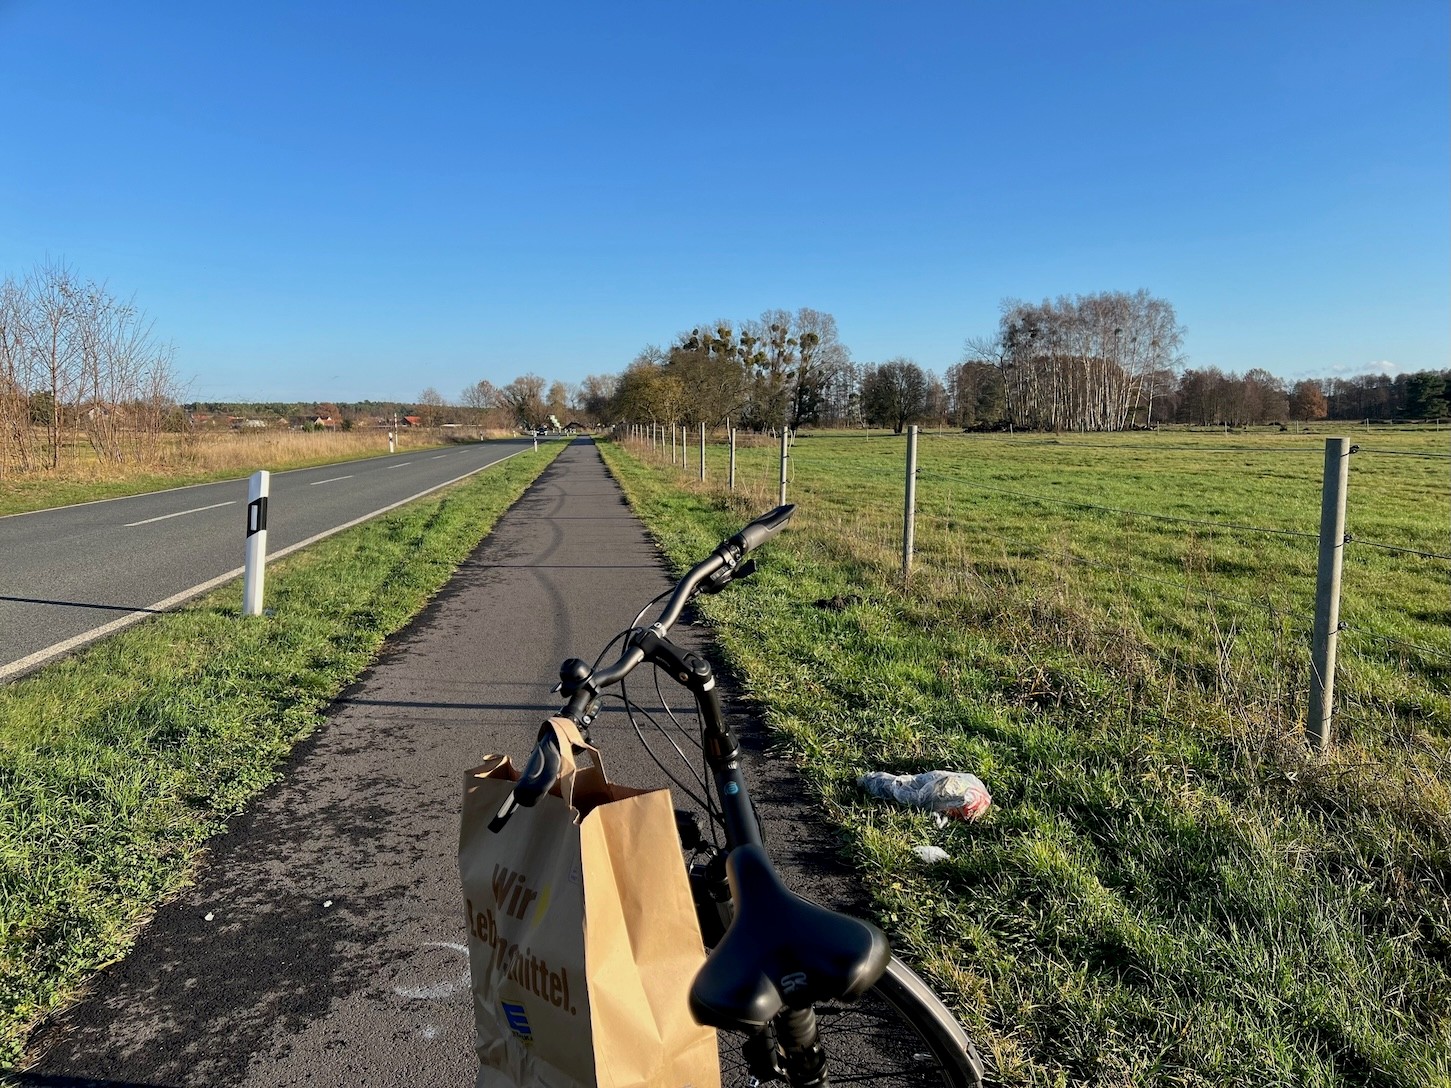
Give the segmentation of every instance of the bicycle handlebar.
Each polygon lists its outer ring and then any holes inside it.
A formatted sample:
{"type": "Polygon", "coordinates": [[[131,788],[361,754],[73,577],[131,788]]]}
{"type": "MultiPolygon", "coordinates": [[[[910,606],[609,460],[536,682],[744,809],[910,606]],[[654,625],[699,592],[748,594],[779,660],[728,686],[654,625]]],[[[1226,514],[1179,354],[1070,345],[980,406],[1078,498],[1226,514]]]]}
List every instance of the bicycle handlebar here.
{"type": "Polygon", "coordinates": [[[747,525],[726,543],[739,547],[742,557],[755,549],[782,529],[789,521],[794,513],[795,508],[794,504],[787,504],[778,507],[747,525]]]}
{"type": "MultiPolygon", "coordinates": [[[[794,513],[794,503],[780,506],[745,526],[742,530],[722,543],[704,560],[696,565],[679,581],[662,611],[649,628],[663,638],[678,620],[687,604],[701,591],[718,592],[737,577],[748,576],[754,569],[753,565],[742,565],[741,560],[787,525],[794,513]]],[[[616,662],[581,679],[580,686],[594,693],[623,679],[644,660],[644,654],[632,640],[616,662]]]]}
{"type": "MultiPolygon", "coordinates": [[[[647,630],[663,638],[679,618],[687,604],[700,592],[719,592],[735,578],[748,576],[754,569],[754,563],[741,563],[744,558],[787,525],[795,511],[794,504],[785,504],[751,522],[721,544],[707,558],[693,567],[677,584],[663,610],[647,630]]],[[[646,659],[637,637],[645,632],[637,630],[616,662],[604,669],[592,670],[584,662],[574,658],[561,669],[561,690],[567,698],[562,714],[579,723],[599,690],[620,682],[646,659]]],[[[543,729],[520,778],[506,803],[488,827],[495,832],[503,826],[515,806],[532,807],[553,785],[559,774],[560,757],[553,729],[543,729]]]]}

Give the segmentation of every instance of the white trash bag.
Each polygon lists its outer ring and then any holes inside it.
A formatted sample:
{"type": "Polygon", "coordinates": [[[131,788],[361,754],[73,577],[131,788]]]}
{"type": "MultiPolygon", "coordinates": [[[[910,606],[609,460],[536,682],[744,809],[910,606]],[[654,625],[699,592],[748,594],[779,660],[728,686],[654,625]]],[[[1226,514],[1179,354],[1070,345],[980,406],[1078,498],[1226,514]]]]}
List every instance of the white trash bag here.
{"type": "Polygon", "coordinates": [[[935,770],[913,775],[894,775],[884,772],[870,772],[859,777],[859,785],[873,796],[891,799],[907,805],[930,810],[938,826],[944,826],[949,819],[976,820],[989,808],[991,797],[985,785],[971,773],[935,770]]]}

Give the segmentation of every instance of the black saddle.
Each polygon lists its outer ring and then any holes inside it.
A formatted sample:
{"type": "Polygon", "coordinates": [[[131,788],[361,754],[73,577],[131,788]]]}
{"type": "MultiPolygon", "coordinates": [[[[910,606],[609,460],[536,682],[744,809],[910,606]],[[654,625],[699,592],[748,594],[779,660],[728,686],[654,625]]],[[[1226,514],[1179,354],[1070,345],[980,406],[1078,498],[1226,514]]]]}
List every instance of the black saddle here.
{"type": "Polygon", "coordinates": [[[733,850],[727,859],[727,873],[736,907],[735,916],[724,937],[708,957],[692,986],[689,1006],[699,1023],[718,1028],[748,1031],[762,1027],[784,1008],[803,1009],[827,1000],[854,1000],[873,986],[886,969],[892,953],[883,932],[869,923],[828,910],[789,891],[780,880],[760,846],[748,845],[733,850]]]}

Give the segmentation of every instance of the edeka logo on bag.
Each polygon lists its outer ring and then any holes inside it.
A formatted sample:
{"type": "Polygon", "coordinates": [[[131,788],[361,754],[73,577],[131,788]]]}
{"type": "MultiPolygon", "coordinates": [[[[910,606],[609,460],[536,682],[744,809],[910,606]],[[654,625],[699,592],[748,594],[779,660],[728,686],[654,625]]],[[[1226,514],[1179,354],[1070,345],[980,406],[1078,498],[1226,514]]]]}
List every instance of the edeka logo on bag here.
{"type": "Polygon", "coordinates": [[[524,1006],[507,1002],[501,1002],[502,1009],[510,1029],[527,1043],[532,1043],[532,1030],[529,1024],[524,1006]]]}
{"type": "MultiPolygon", "coordinates": [[[[492,906],[478,911],[471,900],[466,900],[469,927],[474,937],[493,950],[491,970],[508,978],[542,999],[572,1015],[578,1015],[578,1010],[570,1001],[569,975],[566,968],[551,969],[547,961],[534,955],[530,948],[521,948],[499,932],[499,921],[492,906]]],[[[492,883],[495,906],[508,918],[523,921],[533,903],[533,920],[537,925],[548,905],[550,894],[547,885],[542,892],[527,887],[523,875],[502,866],[495,866],[492,883]]]]}

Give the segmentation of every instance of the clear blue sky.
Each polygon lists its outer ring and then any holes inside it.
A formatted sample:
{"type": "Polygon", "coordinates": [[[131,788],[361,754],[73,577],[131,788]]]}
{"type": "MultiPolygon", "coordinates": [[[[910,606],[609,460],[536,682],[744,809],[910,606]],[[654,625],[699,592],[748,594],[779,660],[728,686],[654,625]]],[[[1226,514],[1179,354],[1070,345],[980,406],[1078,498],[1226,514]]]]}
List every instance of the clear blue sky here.
{"type": "Polygon", "coordinates": [[[561,380],[621,371],[641,348],[705,321],[808,306],[832,313],[857,362],[906,356],[939,373],[962,356],[964,338],[995,330],[1000,300],[1144,288],[1176,305],[1191,365],[1268,369],[1287,378],[1451,366],[1451,31],[1446,0],[1263,2],[1032,0],[722,3],[70,3],[0,0],[0,277],[58,258],[149,311],[197,399],[411,399],[429,385],[451,398],[482,377],[501,384],[526,371],[561,380]]]}

